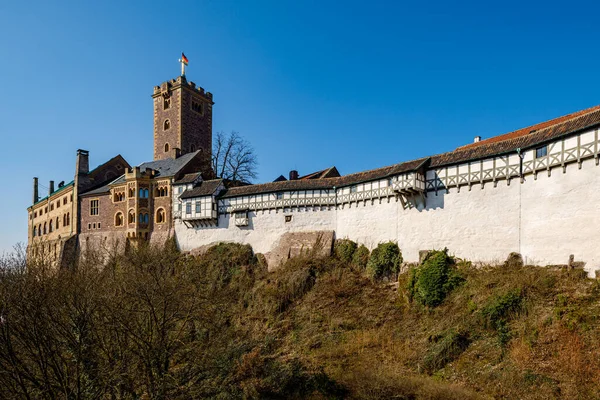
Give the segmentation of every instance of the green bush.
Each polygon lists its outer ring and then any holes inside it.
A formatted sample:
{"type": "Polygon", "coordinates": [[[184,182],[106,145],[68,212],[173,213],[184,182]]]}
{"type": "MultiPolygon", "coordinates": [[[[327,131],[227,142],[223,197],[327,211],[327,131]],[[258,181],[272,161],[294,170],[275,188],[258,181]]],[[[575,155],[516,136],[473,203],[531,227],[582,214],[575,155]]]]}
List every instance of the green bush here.
{"type": "Polygon", "coordinates": [[[513,289],[503,294],[495,297],[482,309],[481,314],[484,324],[487,328],[491,328],[497,332],[499,341],[502,346],[505,346],[509,341],[511,336],[508,324],[513,315],[522,309],[523,297],[523,292],[519,289],[513,289]]]}
{"type": "Polygon", "coordinates": [[[397,244],[393,242],[387,242],[385,243],[380,243],[371,253],[366,268],[368,275],[373,279],[379,279],[399,272],[401,264],[403,261],[402,255],[397,244]]]}
{"type": "Polygon", "coordinates": [[[353,256],[357,248],[357,244],[353,241],[348,239],[339,239],[335,241],[334,248],[334,255],[341,261],[348,264],[352,263],[353,256]]]}
{"type": "Polygon", "coordinates": [[[365,269],[367,265],[369,259],[370,253],[368,249],[365,245],[360,245],[356,250],[354,253],[352,260],[352,265],[360,269],[365,269]]]}
{"type": "Polygon", "coordinates": [[[433,251],[428,254],[418,268],[410,268],[407,288],[410,301],[415,300],[426,306],[434,307],[442,303],[442,302],[451,291],[462,283],[464,279],[458,272],[454,265],[454,259],[447,254],[447,248],[442,251],[433,251]]]}
{"type": "Polygon", "coordinates": [[[428,351],[424,359],[424,368],[426,372],[431,373],[442,368],[450,362],[458,358],[468,347],[470,343],[470,340],[467,333],[453,330],[447,332],[440,338],[436,342],[428,351]]]}

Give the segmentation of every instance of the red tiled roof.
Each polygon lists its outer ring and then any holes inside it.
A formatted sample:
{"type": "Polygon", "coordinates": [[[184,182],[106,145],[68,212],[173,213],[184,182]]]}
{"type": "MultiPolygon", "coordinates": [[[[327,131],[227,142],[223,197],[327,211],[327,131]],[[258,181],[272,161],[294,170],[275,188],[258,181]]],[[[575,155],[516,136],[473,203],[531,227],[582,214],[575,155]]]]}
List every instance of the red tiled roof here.
{"type": "Polygon", "coordinates": [[[598,105],[593,107],[576,112],[556,118],[540,123],[504,134],[492,137],[478,142],[465,145],[457,148],[456,150],[466,149],[503,141],[528,135],[537,131],[570,121],[574,119],[594,111],[600,110],[600,105],[598,105]]]}
{"type": "Polygon", "coordinates": [[[600,106],[597,106],[526,128],[458,148],[454,151],[432,156],[431,166],[436,167],[483,158],[514,151],[518,148],[525,149],[600,124],[600,106]]]}

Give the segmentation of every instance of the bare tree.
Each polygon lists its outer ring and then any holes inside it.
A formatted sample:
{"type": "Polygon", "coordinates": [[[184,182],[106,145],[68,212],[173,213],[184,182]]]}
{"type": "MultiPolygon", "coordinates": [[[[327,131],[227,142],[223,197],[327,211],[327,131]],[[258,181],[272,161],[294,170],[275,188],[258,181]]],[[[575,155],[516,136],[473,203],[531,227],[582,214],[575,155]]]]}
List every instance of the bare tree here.
{"type": "Polygon", "coordinates": [[[253,147],[237,132],[233,131],[228,135],[222,131],[216,134],[214,139],[212,164],[215,174],[221,178],[239,182],[249,183],[257,177],[256,170],[258,163],[253,147]]]}

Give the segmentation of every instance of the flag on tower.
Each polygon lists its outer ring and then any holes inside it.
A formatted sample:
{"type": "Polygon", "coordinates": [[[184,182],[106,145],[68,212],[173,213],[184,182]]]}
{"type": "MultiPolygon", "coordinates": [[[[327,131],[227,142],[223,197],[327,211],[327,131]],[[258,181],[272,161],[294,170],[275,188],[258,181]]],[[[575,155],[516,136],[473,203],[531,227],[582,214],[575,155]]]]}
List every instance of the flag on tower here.
{"type": "Polygon", "coordinates": [[[184,53],[182,51],[182,62],[186,65],[188,65],[188,60],[184,53]]]}

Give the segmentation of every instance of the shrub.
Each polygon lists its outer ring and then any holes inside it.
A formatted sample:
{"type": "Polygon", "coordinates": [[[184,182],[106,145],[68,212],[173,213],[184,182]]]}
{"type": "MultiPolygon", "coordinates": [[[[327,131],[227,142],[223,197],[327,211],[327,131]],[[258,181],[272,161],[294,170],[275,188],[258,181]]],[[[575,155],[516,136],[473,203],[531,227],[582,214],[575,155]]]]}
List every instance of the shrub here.
{"type": "Polygon", "coordinates": [[[470,343],[470,340],[467,333],[451,330],[442,336],[428,351],[424,359],[424,367],[427,373],[431,373],[442,368],[447,364],[456,359],[467,349],[470,343]]]}
{"type": "Polygon", "coordinates": [[[352,260],[352,265],[360,269],[365,269],[367,265],[369,259],[370,253],[368,249],[365,245],[360,245],[356,250],[354,253],[352,260]]]}
{"type": "Polygon", "coordinates": [[[348,264],[352,263],[353,256],[357,248],[357,244],[351,240],[347,239],[339,239],[335,241],[334,248],[334,255],[341,261],[348,264]]]}
{"type": "Polygon", "coordinates": [[[504,346],[509,342],[511,335],[507,324],[514,314],[522,309],[523,295],[521,289],[513,289],[503,294],[495,297],[482,309],[481,314],[485,326],[491,328],[497,332],[499,341],[502,346],[504,346]]]}
{"type": "Polygon", "coordinates": [[[256,265],[256,258],[250,245],[245,245],[233,243],[220,243],[209,248],[204,255],[200,256],[200,262],[206,266],[206,274],[211,275],[214,283],[218,286],[227,284],[231,281],[232,277],[240,272],[244,266],[256,265]]]}
{"type": "Polygon", "coordinates": [[[434,307],[442,303],[442,302],[451,291],[462,283],[464,279],[458,272],[454,265],[454,259],[447,254],[447,248],[442,251],[433,251],[428,254],[418,268],[412,268],[409,272],[409,276],[407,288],[411,301],[413,299],[426,306],[434,307]]]}
{"type": "Polygon", "coordinates": [[[383,277],[386,277],[399,272],[401,264],[403,260],[400,250],[397,244],[393,242],[387,242],[385,243],[381,243],[372,251],[366,267],[368,275],[373,279],[379,279],[383,277]]]}

